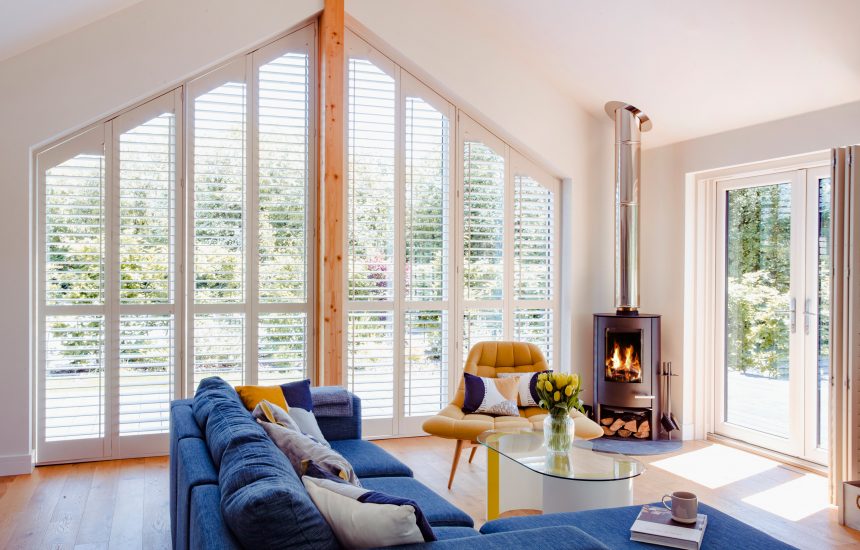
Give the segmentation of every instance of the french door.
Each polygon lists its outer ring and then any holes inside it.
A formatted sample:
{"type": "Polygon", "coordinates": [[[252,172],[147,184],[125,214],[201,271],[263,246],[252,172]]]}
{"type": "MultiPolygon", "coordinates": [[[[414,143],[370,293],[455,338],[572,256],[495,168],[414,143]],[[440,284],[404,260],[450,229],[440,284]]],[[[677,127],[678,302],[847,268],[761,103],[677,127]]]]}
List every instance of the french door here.
{"type": "Polygon", "coordinates": [[[830,247],[830,170],[826,165],[802,169],[717,181],[718,234],[716,287],[718,308],[715,383],[715,432],[786,454],[822,464],[827,464],[829,373],[830,247]]]}

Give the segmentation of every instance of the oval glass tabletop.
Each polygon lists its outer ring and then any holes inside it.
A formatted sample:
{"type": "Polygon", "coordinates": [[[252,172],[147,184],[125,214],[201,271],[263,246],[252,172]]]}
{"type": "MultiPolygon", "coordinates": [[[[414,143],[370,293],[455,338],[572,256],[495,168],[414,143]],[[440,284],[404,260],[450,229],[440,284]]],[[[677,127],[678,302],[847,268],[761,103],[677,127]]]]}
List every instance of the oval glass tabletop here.
{"type": "Polygon", "coordinates": [[[607,481],[627,479],[637,476],[645,471],[644,464],[635,459],[619,453],[600,451],[594,451],[592,442],[585,440],[576,440],[567,454],[548,451],[544,444],[543,431],[530,430],[514,431],[491,430],[478,435],[479,443],[535,472],[548,476],[574,480],[607,481]]]}

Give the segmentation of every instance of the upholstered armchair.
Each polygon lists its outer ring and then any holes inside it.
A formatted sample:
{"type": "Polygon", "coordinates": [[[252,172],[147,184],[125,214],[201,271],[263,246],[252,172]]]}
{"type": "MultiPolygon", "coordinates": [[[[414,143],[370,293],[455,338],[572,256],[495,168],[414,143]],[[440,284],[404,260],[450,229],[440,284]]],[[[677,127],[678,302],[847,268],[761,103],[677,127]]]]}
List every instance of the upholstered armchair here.
{"type": "MultiPolygon", "coordinates": [[[[472,449],[468,460],[471,464],[477,449],[476,441],[479,434],[491,429],[541,429],[547,412],[538,407],[519,407],[519,416],[493,416],[482,414],[468,414],[463,412],[465,387],[462,376],[458,388],[451,403],[436,415],[425,421],[423,425],[424,431],[435,436],[456,440],[455,452],[447,488],[452,488],[453,481],[463,448],[468,445],[472,449]]],[[[501,373],[519,373],[544,371],[548,369],[545,357],[536,345],[520,342],[481,342],[472,347],[464,366],[464,372],[487,378],[494,378],[501,373]]],[[[601,436],[603,432],[600,426],[578,411],[570,413],[574,421],[576,439],[593,439],[601,436]]]]}

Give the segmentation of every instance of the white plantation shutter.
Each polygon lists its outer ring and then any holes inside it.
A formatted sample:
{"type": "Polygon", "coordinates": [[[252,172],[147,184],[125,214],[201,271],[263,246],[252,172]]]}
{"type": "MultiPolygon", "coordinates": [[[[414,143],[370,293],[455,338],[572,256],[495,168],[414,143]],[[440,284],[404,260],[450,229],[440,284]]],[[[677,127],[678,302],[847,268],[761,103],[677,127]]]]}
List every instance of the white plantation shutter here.
{"type": "Polygon", "coordinates": [[[502,309],[467,309],[463,316],[463,350],[462,361],[465,362],[469,352],[473,346],[477,343],[485,341],[495,341],[504,339],[504,317],[502,309]]]}
{"type": "Polygon", "coordinates": [[[515,154],[512,161],[513,168],[514,200],[513,270],[514,274],[514,336],[516,340],[531,342],[542,350],[550,367],[554,365],[556,335],[554,314],[556,307],[556,280],[558,235],[557,207],[558,181],[544,174],[535,167],[515,154]]]}
{"type": "MultiPolygon", "coordinates": [[[[179,90],[150,102],[116,119],[113,128],[118,194],[118,209],[113,214],[119,235],[114,244],[119,264],[117,289],[118,293],[118,377],[118,432],[120,436],[148,434],[166,434],[169,430],[169,404],[175,394],[174,379],[177,355],[176,267],[177,251],[177,115],[180,103],[179,90]]],[[[114,454],[125,455],[127,439],[122,438],[114,454]]]]}
{"type": "Polygon", "coordinates": [[[454,198],[451,187],[452,156],[451,133],[453,109],[450,104],[353,34],[347,35],[348,169],[349,196],[346,204],[348,252],[346,363],[346,385],[362,399],[365,434],[382,435],[421,433],[422,419],[437,412],[447,403],[450,393],[452,335],[450,292],[452,274],[451,223],[454,198]]]}
{"type": "Polygon", "coordinates": [[[274,384],[306,378],[313,360],[311,338],[313,271],[311,249],[313,238],[311,218],[313,207],[310,190],[313,183],[313,152],[312,53],[314,32],[310,28],[275,42],[253,54],[256,91],[255,124],[257,149],[256,188],[252,201],[256,201],[256,230],[257,263],[250,267],[257,273],[257,303],[250,304],[258,321],[252,336],[256,341],[256,378],[259,383],[274,384]]]}
{"type": "Polygon", "coordinates": [[[505,156],[480,141],[469,140],[464,142],[463,207],[464,294],[465,300],[501,300],[503,293],[503,267],[505,200],[505,156]]]}
{"type": "Polygon", "coordinates": [[[394,297],[395,197],[395,79],[367,59],[350,58],[348,62],[348,156],[349,266],[348,289],[349,301],[392,301],[394,297]]]}
{"type": "Polygon", "coordinates": [[[397,100],[394,65],[388,59],[353,55],[347,59],[347,97],[348,101],[347,152],[348,195],[347,200],[347,228],[348,248],[346,364],[347,388],[362,399],[362,415],[368,425],[378,419],[377,426],[369,428],[369,433],[376,435],[393,433],[398,356],[395,351],[397,327],[395,305],[396,291],[396,218],[395,165],[397,100]]]}
{"type": "Polygon", "coordinates": [[[188,217],[193,233],[190,276],[190,338],[192,375],[190,391],[194,391],[201,380],[210,376],[219,376],[232,384],[246,384],[246,348],[247,232],[248,92],[245,76],[246,59],[242,58],[189,84],[189,150],[191,171],[191,188],[188,217]]]}

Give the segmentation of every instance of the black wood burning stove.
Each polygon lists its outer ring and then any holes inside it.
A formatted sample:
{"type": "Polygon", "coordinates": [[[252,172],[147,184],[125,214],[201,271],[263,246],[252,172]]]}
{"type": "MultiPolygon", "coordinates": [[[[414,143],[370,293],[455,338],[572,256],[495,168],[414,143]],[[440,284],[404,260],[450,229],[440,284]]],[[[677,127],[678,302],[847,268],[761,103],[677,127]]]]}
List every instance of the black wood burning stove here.
{"type": "MultiPolygon", "coordinates": [[[[631,420],[638,420],[636,433],[640,435],[639,439],[656,439],[659,431],[660,407],[661,360],[660,349],[660,316],[647,314],[607,314],[594,314],[594,413],[596,421],[611,428],[612,424],[603,424],[603,419],[625,419],[625,424],[631,420]],[[646,430],[639,430],[647,419],[646,430]],[[642,437],[647,430],[647,437],[642,437]]],[[[617,429],[604,435],[619,436],[617,429]]],[[[634,434],[625,434],[628,438],[634,434]]]]}
{"type": "Polygon", "coordinates": [[[641,132],[651,129],[651,123],[647,116],[634,106],[620,102],[606,103],[606,112],[615,122],[615,290],[616,314],[594,314],[594,415],[608,437],[627,437],[633,439],[657,439],[659,433],[661,390],[660,315],[639,314],[639,249],[638,244],[639,228],[640,142],[641,132]]]}

